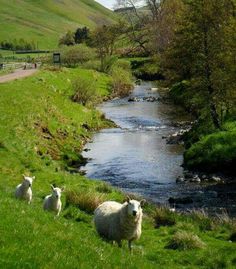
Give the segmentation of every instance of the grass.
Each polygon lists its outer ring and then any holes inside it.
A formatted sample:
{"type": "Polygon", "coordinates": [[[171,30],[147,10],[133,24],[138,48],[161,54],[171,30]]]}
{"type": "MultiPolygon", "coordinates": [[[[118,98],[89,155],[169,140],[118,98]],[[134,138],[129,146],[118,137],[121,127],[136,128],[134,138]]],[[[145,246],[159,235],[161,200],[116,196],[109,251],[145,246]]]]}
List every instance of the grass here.
{"type": "Polygon", "coordinates": [[[185,162],[188,167],[191,168],[203,170],[211,172],[223,171],[227,171],[227,173],[235,173],[236,155],[236,131],[235,122],[227,122],[223,127],[223,131],[216,131],[213,133],[208,135],[202,136],[198,142],[194,144],[186,151],[185,156],[185,162]]]}
{"type": "Polygon", "coordinates": [[[179,231],[172,237],[167,247],[168,248],[176,250],[185,250],[200,249],[205,247],[205,245],[197,235],[184,231],[179,231]]]}
{"type": "Polygon", "coordinates": [[[72,172],[68,167],[68,160],[76,162],[85,141],[91,138],[92,132],[110,125],[94,108],[85,106],[72,102],[71,97],[72,92],[71,81],[79,75],[94,80],[96,76],[96,88],[100,96],[105,96],[109,93],[108,88],[111,79],[106,75],[94,71],[77,68],[78,69],[64,69],[56,71],[43,70],[31,77],[24,79],[0,85],[0,238],[0,268],[150,268],[234,268],[236,263],[235,243],[228,241],[234,230],[233,225],[226,222],[216,223],[212,229],[202,229],[202,221],[192,215],[174,214],[175,222],[172,226],[163,226],[156,228],[154,207],[148,203],[144,208],[143,232],[140,240],[134,243],[133,254],[130,254],[126,244],[121,248],[103,240],[98,236],[92,222],[93,216],[92,212],[99,202],[106,200],[115,200],[120,202],[124,200],[124,195],[118,190],[97,181],[89,180],[77,173],[72,172]],[[166,248],[176,233],[183,230],[200,238],[206,244],[205,248],[178,251],[166,248]],[[65,187],[67,192],[62,194],[63,211],[58,218],[42,209],[43,198],[50,193],[50,183],[65,187]],[[21,181],[21,177],[23,173],[35,175],[36,179],[33,185],[33,203],[29,205],[14,198],[14,189],[21,181]]]}
{"type": "Polygon", "coordinates": [[[78,0],[56,1],[49,0],[39,1],[32,0],[28,1],[24,0],[19,1],[13,0],[15,1],[0,0],[0,4],[1,8],[0,13],[0,21],[1,27],[0,40],[9,39],[9,37],[18,39],[22,38],[29,41],[34,40],[39,49],[57,48],[59,37],[69,30],[76,30],[77,27],[82,26],[87,26],[93,29],[96,25],[111,22],[114,18],[113,13],[96,2],[92,0],[78,0]]]}

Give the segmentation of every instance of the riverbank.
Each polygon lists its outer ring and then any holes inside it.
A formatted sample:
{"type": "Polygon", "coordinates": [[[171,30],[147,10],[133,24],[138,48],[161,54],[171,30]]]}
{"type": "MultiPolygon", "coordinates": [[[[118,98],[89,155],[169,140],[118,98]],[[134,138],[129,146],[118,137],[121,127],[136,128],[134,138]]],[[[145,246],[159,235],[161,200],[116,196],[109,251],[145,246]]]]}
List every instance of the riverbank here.
{"type": "Polygon", "coordinates": [[[0,198],[0,268],[7,268],[76,268],[95,268],[133,268],[174,268],[193,267],[212,268],[220,267],[227,268],[234,267],[236,263],[235,254],[234,229],[232,220],[228,219],[213,220],[199,213],[188,215],[177,214],[166,210],[156,210],[152,205],[146,204],[144,211],[143,233],[141,239],[135,243],[133,254],[129,254],[127,246],[120,248],[101,239],[96,233],[92,224],[93,210],[99,203],[105,200],[115,200],[121,202],[124,198],[124,194],[106,184],[89,180],[74,171],[74,164],[79,165],[81,150],[85,142],[90,138],[93,131],[110,126],[110,122],[104,121],[104,116],[92,107],[86,107],[71,101],[72,92],[71,83],[73,79],[79,76],[96,81],[96,87],[100,97],[109,94],[109,77],[105,75],[94,71],[82,69],[64,69],[55,72],[46,70],[28,78],[0,85],[0,198]],[[46,213],[42,210],[42,203],[44,196],[50,193],[50,184],[66,187],[66,192],[63,196],[63,210],[61,216],[55,220],[53,215],[46,213]],[[21,177],[23,173],[35,175],[36,179],[33,185],[33,201],[31,206],[14,199],[13,193],[16,185],[21,182],[21,177]]]}
{"type": "Polygon", "coordinates": [[[170,89],[170,96],[175,103],[182,106],[186,111],[194,116],[196,120],[191,129],[184,137],[186,151],[184,155],[184,164],[186,168],[196,172],[214,173],[225,174],[228,176],[235,176],[236,158],[236,129],[235,112],[233,106],[227,113],[219,110],[218,112],[221,116],[220,128],[216,128],[214,126],[208,110],[208,104],[204,103],[197,93],[194,94],[193,85],[188,81],[183,81],[173,85],[170,89]]]}

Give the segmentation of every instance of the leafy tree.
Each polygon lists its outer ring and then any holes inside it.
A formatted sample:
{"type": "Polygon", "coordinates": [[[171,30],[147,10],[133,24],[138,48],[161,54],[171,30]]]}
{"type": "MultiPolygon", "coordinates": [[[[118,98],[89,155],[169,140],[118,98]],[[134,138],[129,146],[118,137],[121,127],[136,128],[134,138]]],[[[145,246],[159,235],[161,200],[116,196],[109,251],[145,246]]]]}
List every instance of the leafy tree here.
{"type": "Polygon", "coordinates": [[[68,31],[66,34],[59,39],[59,45],[64,45],[71,46],[75,44],[75,42],[74,33],[72,31],[68,31]]]}
{"type": "Polygon", "coordinates": [[[192,82],[193,97],[197,91],[203,99],[211,117],[213,123],[216,128],[221,128],[220,115],[220,110],[223,104],[227,108],[227,91],[231,88],[235,88],[235,82],[229,78],[232,75],[235,58],[235,25],[234,6],[230,0],[214,1],[216,0],[184,0],[185,8],[183,18],[175,34],[174,40],[166,54],[165,62],[172,79],[179,81],[186,79],[192,82]]]}
{"type": "Polygon", "coordinates": [[[79,44],[85,42],[89,39],[89,32],[90,34],[89,28],[85,27],[81,28],[79,28],[75,31],[74,38],[76,44],[79,44]]]}
{"type": "Polygon", "coordinates": [[[101,62],[101,71],[106,71],[106,63],[110,63],[110,59],[113,59],[112,55],[114,54],[114,51],[117,43],[123,32],[122,22],[117,23],[119,24],[108,25],[110,26],[104,25],[102,26],[97,28],[92,32],[91,37],[91,44],[96,50],[99,58],[101,62]]]}

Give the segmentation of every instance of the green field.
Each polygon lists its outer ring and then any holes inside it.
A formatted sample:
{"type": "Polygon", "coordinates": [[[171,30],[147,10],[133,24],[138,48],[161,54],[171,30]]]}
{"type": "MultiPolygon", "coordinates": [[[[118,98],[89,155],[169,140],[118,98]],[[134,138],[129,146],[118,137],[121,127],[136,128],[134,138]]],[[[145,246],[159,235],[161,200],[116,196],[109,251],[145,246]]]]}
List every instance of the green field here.
{"type": "Polygon", "coordinates": [[[154,207],[150,205],[145,205],[144,212],[143,233],[141,239],[134,244],[133,254],[130,254],[125,243],[121,249],[114,245],[101,239],[97,234],[92,224],[94,201],[114,200],[122,201],[124,196],[121,192],[97,181],[92,181],[76,173],[71,173],[73,169],[72,164],[80,162],[80,155],[84,142],[91,138],[92,133],[98,129],[111,126],[111,122],[104,120],[103,116],[92,107],[85,107],[71,101],[72,90],[71,83],[74,78],[81,77],[95,82],[95,86],[98,96],[109,95],[110,77],[95,71],[78,68],[54,71],[44,70],[29,78],[0,85],[0,237],[0,268],[134,268],[235,268],[236,262],[235,243],[229,240],[235,228],[229,219],[222,219],[216,222],[200,214],[185,216],[172,213],[154,213],[154,207]],[[63,195],[63,211],[59,218],[42,210],[43,199],[50,191],[50,184],[66,187],[66,191],[63,195]],[[15,199],[13,194],[16,185],[21,182],[21,177],[23,173],[37,176],[33,186],[33,203],[29,205],[15,199]],[[196,235],[200,238],[202,248],[194,249],[197,242],[196,235]],[[177,241],[177,248],[172,241],[180,233],[180,243],[177,241]],[[171,226],[154,227],[158,225],[171,224],[171,226]],[[176,250],[167,247],[171,245],[176,250]],[[155,222],[152,215],[157,217],[155,222]]]}
{"type": "Polygon", "coordinates": [[[5,40],[13,40],[14,38],[18,39],[22,38],[28,41],[32,40],[37,44],[39,49],[48,49],[57,47],[59,38],[63,34],[69,30],[73,31],[82,26],[87,26],[92,28],[97,25],[107,23],[112,21],[114,17],[113,13],[96,2],[92,0],[68,0],[64,1],[44,0],[14,0],[10,1],[4,0],[0,0],[0,23],[1,27],[0,34],[0,41],[5,40]]]}

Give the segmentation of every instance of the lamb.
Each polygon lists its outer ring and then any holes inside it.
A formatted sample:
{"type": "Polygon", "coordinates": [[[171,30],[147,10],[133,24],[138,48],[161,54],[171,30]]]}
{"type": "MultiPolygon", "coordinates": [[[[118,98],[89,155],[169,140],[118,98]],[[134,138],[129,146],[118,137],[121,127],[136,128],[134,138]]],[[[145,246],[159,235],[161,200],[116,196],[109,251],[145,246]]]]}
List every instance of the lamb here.
{"type": "Polygon", "coordinates": [[[140,201],[131,200],[128,196],[126,202],[122,204],[112,201],[108,201],[103,203],[96,208],[94,215],[94,221],[96,229],[99,235],[107,239],[112,241],[116,241],[119,247],[123,246],[122,245],[122,240],[127,240],[129,249],[131,252],[131,245],[132,241],[139,239],[141,235],[142,215],[143,215],[141,206],[145,203],[145,199],[140,201]]]}
{"type": "Polygon", "coordinates": [[[16,187],[15,196],[17,199],[21,199],[26,200],[30,205],[32,198],[32,189],[31,189],[33,181],[35,180],[35,175],[34,177],[30,177],[23,175],[23,182],[16,187]]]}
{"type": "Polygon", "coordinates": [[[48,211],[52,211],[56,212],[56,214],[58,217],[61,211],[62,204],[61,199],[61,194],[64,190],[64,188],[62,188],[54,187],[52,184],[51,186],[52,190],[52,194],[45,197],[43,205],[43,209],[48,211]]]}

